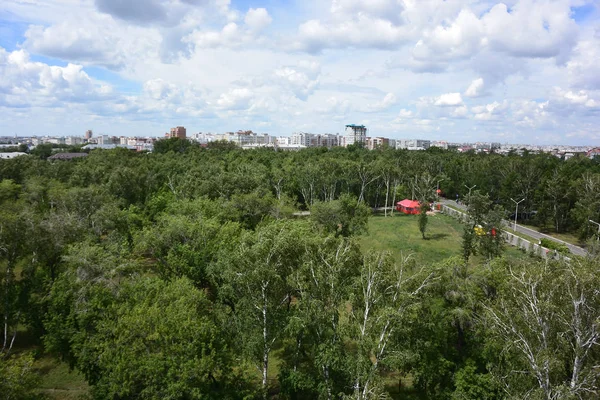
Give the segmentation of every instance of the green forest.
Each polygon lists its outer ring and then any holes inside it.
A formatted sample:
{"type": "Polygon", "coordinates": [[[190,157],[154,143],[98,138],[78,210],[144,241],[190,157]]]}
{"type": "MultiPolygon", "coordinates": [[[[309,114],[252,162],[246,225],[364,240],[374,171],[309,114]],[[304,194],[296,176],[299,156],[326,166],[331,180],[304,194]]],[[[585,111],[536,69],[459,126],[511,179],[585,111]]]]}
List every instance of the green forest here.
{"type": "Polygon", "coordinates": [[[596,399],[600,394],[600,263],[597,227],[588,221],[600,221],[600,161],[579,157],[563,160],[548,154],[476,154],[437,149],[414,151],[383,149],[370,151],[358,146],[285,152],[268,149],[243,150],[222,141],[203,147],[183,139],[158,140],[153,153],[138,153],[123,149],[90,151],[88,158],[49,161],[52,148],[0,162],[0,316],[2,323],[0,362],[0,397],[4,399],[390,399],[596,399]],[[501,238],[502,219],[514,218],[514,200],[521,200],[517,219],[535,229],[568,238],[589,250],[589,256],[550,261],[508,248],[501,238]],[[404,198],[420,200],[422,204],[436,201],[439,189],[446,198],[468,205],[469,222],[463,225],[445,216],[428,218],[424,205],[419,216],[399,216],[392,206],[404,198]],[[44,389],[43,382],[60,368],[62,384],[79,379],[77,393],[44,389]],[[409,239],[422,244],[410,251],[401,246],[409,239]],[[473,228],[482,227],[486,234],[475,234],[473,228]]]}

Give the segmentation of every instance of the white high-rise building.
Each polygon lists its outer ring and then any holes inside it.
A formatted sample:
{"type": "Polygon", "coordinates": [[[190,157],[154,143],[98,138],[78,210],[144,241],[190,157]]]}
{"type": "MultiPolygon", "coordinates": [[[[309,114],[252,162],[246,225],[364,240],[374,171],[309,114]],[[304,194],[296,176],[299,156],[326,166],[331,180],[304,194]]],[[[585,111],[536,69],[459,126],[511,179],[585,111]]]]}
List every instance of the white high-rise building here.
{"type": "Polygon", "coordinates": [[[426,150],[431,147],[431,143],[429,140],[413,139],[401,139],[396,141],[396,149],[419,150],[426,150]]]}
{"type": "Polygon", "coordinates": [[[344,140],[345,138],[345,147],[356,143],[360,143],[364,144],[366,143],[367,129],[364,125],[357,125],[351,124],[346,126],[344,140]]]}
{"type": "Polygon", "coordinates": [[[311,147],[311,141],[314,136],[314,134],[307,133],[301,132],[294,132],[290,138],[289,143],[291,145],[299,145],[307,147],[311,147]]]}

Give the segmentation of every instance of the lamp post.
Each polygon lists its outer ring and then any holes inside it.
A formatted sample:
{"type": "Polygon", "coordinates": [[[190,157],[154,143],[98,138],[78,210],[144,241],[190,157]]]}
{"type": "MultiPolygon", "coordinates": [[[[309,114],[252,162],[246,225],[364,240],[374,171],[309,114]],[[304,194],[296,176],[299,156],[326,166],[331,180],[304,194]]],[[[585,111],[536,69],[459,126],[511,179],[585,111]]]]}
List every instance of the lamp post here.
{"type": "Polygon", "coordinates": [[[518,202],[511,198],[512,201],[516,204],[515,219],[514,224],[513,231],[516,231],[517,219],[518,212],[518,208],[519,204],[525,200],[526,199],[523,199],[519,201],[518,202]]]}
{"type": "Polygon", "coordinates": [[[476,185],[475,185],[471,187],[469,187],[465,184],[463,185],[469,190],[468,195],[468,200],[467,198],[468,203],[466,204],[470,203],[470,198],[471,190],[475,188],[476,187],[478,186],[476,185]]]}
{"type": "Polygon", "coordinates": [[[439,194],[439,184],[440,182],[445,180],[445,178],[443,178],[439,180],[438,179],[437,183],[436,194],[439,202],[440,195],[439,194]]]}
{"type": "Polygon", "coordinates": [[[594,224],[598,225],[598,227],[597,240],[600,241],[600,223],[594,221],[590,219],[589,218],[589,222],[590,222],[594,224]]]}

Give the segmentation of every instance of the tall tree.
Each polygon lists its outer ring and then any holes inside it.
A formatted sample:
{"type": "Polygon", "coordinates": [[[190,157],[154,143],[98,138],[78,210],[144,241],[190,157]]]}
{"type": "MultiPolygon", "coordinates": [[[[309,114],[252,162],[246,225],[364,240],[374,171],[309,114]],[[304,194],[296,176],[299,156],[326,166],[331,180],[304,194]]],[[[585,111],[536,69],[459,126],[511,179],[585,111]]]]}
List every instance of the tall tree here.
{"type": "Polygon", "coordinates": [[[15,272],[18,262],[29,253],[30,241],[30,234],[33,229],[33,220],[31,214],[22,201],[12,203],[4,203],[0,212],[0,293],[1,299],[0,308],[2,312],[3,335],[0,353],[10,353],[17,334],[17,327],[22,315],[17,303],[21,285],[15,279],[15,272]]]}
{"type": "Polygon", "coordinates": [[[249,359],[256,364],[261,374],[261,386],[265,397],[267,389],[270,355],[277,340],[281,335],[286,325],[293,294],[288,279],[291,273],[300,267],[304,253],[304,242],[310,235],[307,224],[293,221],[278,221],[259,227],[256,232],[246,232],[241,238],[235,250],[229,251],[221,256],[219,263],[214,266],[213,275],[220,275],[223,283],[219,294],[225,303],[232,305],[235,328],[243,337],[243,350],[249,359]]]}
{"type": "Polygon", "coordinates": [[[588,261],[576,261],[572,263],[550,263],[544,262],[509,265],[506,280],[500,288],[497,299],[487,306],[488,321],[503,349],[505,356],[500,358],[495,371],[507,394],[514,397],[528,396],[547,399],[570,398],[597,398],[600,373],[597,367],[600,357],[600,298],[597,294],[598,283],[597,265],[588,261]]]}
{"type": "Polygon", "coordinates": [[[356,283],[355,294],[349,319],[349,329],[350,339],[357,345],[353,355],[354,362],[351,370],[353,374],[353,399],[360,400],[375,398],[382,394],[381,369],[391,364],[398,353],[394,351],[397,338],[401,333],[406,316],[419,301],[419,296],[436,278],[434,274],[423,269],[411,271],[411,256],[404,257],[399,264],[392,264],[388,254],[369,253],[365,255],[356,283]]]}
{"type": "Polygon", "coordinates": [[[293,398],[319,398],[330,399],[337,398],[340,393],[348,393],[348,387],[351,385],[347,367],[348,360],[346,355],[344,311],[352,292],[352,284],[357,275],[360,262],[360,252],[356,243],[348,239],[335,239],[330,237],[323,240],[316,238],[312,240],[304,262],[289,278],[297,297],[286,329],[291,339],[285,349],[288,355],[280,376],[283,391],[293,398]]]}

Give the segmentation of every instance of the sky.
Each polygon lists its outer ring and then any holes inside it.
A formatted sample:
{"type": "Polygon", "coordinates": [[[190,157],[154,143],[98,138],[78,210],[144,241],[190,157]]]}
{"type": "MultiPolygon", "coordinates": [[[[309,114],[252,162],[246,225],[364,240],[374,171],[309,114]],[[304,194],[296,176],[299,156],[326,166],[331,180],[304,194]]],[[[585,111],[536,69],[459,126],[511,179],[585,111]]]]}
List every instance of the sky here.
{"type": "Polygon", "coordinates": [[[295,132],[342,133],[346,124],[365,124],[371,137],[417,138],[455,142],[490,141],[508,143],[600,145],[600,2],[596,0],[508,0],[504,3],[481,0],[1,0],[0,5],[0,135],[83,135],[88,128],[98,134],[160,136],[174,126],[186,126],[188,133],[247,130],[285,137],[295,132]]]}

